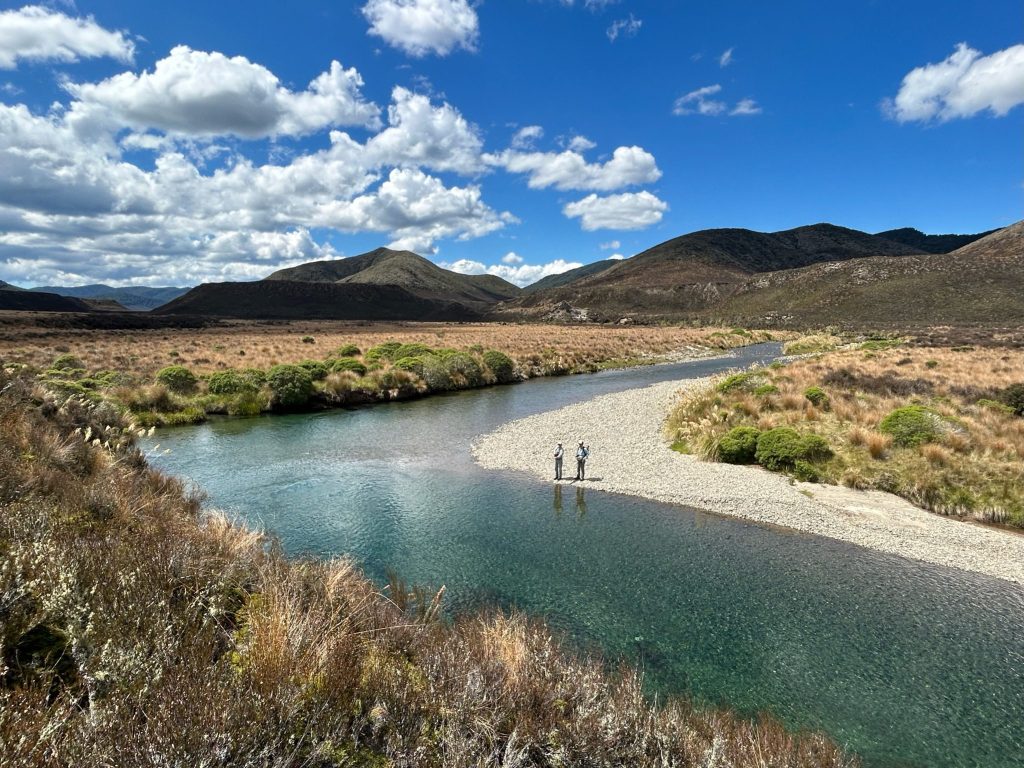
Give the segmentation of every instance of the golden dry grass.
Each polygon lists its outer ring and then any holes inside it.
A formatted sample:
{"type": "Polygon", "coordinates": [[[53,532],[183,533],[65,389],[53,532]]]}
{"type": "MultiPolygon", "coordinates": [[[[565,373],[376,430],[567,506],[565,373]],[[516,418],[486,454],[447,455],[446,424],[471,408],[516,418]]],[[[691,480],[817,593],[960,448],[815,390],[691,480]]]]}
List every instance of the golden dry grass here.
{"type": "Polygon", "coordinates": [[[836,455],[818,468],[824,480],[859,487],[892,491],[931,511],[1024,527],[1024,420],[996,402],[1006,387],[1024,381],[1024,351],[1007,348],[914,348],[903,346],[875,351],[851,348],[793,362],[784,367],[763,369],[729,392],[708,391],[686,399],[669,420],[672,439],[690,447],[711,446],[732,427],[748,425],[764,430],[785,426],[824,437],[836,455]],[[938,436],[922,445],[900,446],[880,429],[884,418],[895,409],[910,405],[922,405],[938,422],[938,436]],[[811,387],[822,387],[829,401],[815,408],[804,394],[811,387]]]}
{"type": "Polygon", "coordinates": [[[21,327],[0,329],[0,359],[45,368],[59,354],[70,352],[80,358],[91,371],[111,369],[148,377],[172,363],[186,365],[199,375],[229,368],[268,368],[276,364],[326,358],[344,344],[354,343],[363,350],[389,340],[461,349],[477,345],[502,351],[522,363],[532,360],[552,362],[567,371],[589,363],[657,356],[697,348],[726,349],[770,338],[770,334],[753,332],[745,336],[728,328],[571,326],[526,324],[368,323],[334,321],[254,323],[250,322],[224,322],[207,328],[132,330],[56,329],[35,325],[28,318],[21,327]],[[309,336],[313,343],[302,343],[309,336]]]}

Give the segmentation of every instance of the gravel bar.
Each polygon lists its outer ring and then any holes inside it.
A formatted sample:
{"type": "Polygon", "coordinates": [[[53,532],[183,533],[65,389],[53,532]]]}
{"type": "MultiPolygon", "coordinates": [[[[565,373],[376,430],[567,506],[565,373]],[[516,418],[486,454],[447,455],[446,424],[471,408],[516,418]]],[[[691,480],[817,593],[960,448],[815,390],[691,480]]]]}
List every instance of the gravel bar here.
{"type": "Polygon", "coordinates": [[[626,494],[827,537],[915,560],[961,569],[1024,584],[1024,536],[942,517],[925,511],[892,494],[875,491],[859,491],[843,487],[792,482],[786,477],[753,467],[707,462],[671,450],[663,434],[665,421],[674,404],[688,391],[711,385],[711,379],[690,379],[605,395],[581,403],[514,421],[473,441],[473,457],[483,468],[524,472],[542,480],[553,481],[553,449],[559,440],[565,447],[565,484],[575,476],[575,445],[583,438],[591,451],[585,484],[590,489],[626,494]]]}

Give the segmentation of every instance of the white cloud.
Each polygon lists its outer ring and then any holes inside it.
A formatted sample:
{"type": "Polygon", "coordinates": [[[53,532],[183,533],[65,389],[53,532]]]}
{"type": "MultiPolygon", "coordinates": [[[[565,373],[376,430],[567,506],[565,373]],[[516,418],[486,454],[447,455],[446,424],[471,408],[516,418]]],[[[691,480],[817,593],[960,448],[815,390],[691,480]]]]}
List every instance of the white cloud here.
{"type": "Polygon", "coordinates": [[[544,131],[542,127],[538,125],[529,125],[521,128],[513,135],[511,142],[511,147],[519,150],[531,148],[536,141],[543,137],[544,131]]]}
{"type": "Polygon", "coordinates": [[[564,206],[563,213],[570,218],[580,218],[582,230],[590,231],[601,229],[635,230],[645,228],[659,222],[668,208],[667,204],[649,192],[642,191],[637,193],[625,193],[601,197],[593,194],[564,206]]]}
{"type": "Polygon", "coordinates": [[[74,62],[84,58],[108,57],[127,62],[133,60],[134,46],[123,32],[107,30],[96,23],[92,17],[72,18],[62,13],[38,6],[26,6],[17,10],[10,10],[0,13],[0,69],[10,69],[16,67],[19,60],[39,62],[45,61],[74,62]]]}
{"type": "Polygon", "coordinates": [[[441,266],[461,274],[489,274],[498,276],[521,287],[528,285],[550,275],[559,274],[583,265],[578,262],[570,262],[560,259],[541,265],[520,264],[516,266],[510,266],[506,264],[492,265],[488,266],[478,260],[462,259],[451,263],[441,263],[441,266]]]}
{"type": "Polygon", "coordinates": [[[734,48],[730,47],[721,54],[719,58],[719,65],[723,68],[728,66],[732,63],[733,59],[734,48]]]}
{"type": "Polygon", "coordinates": [[[586,137],[581,135],[576,135],[570,139],[567,146],[570,151],[582,153],[594,148],[598,145],[586,137]]]}
{"type": "Polygon", "coordinates": [[[612,253],[608,258],[608,259],[613,260],[624,260],[625,258],[624,254],[618,253],[612,253]]]}
{"type": "Polygon", "coordinates": [[[722,101],[710,98],[722,90],[721,85],[715,84],[697,89],[677,98],[673,108],[673,114],[678,115],[700,114],[705,115],[719,115],[727,109],[727,105],[722,101]]]}
{"type": "Polygon", "coordinates": [[[884,110],[899,122],[939,120],[944,122],[953,119],[970,117],[987,110],[995,116],[1005,116],[1010,110],[1024,102],[1024,44],[1018,44],[986,56],[964,43],[960,43],[952,54],[941,62],[915,68],[904,77],[896,97],[883,103],[884,110]]]}
{"type": "Polygon", "coordinates": [[[503,264],[510,265],[519,265],[523,263],[523,258],[514,252],[510,252],[504,256],[503,256],[501,260],[503,264]]]}
{"type": "Polygon", "coordinates": [[[762,109],[753,99],[745,98],[736,103],[731,109],[726,101],[714,97],[722,91],[722,87],[719,83],[697,89],[677,98],[673,106],[673,114],[678,116],[691,115],[716,116],[722,115],[737,116],[755,115],[761,113],[762,109]]]}
{"type": "Polygon", "coordinates": [[[599,248],[603,250],[618,250],[621,246],[621,242],[618,240],[614,240],[599,244],[599,248]]]}
{"type": "Polygon", "coordinates": [[[475,51],[479,34],[477,13],[467,0],[370,0],[362,7],[362,13],[370,24],[369,34],[380,37],[393,46],[414,57],[422,57],[432,52],[443,57],[458,48],[475,51]]]}
{"type": "Polygon", "coordinates": [[[741,99],[730,112],[730,115],[736,116],[753,115],[760,114],[762,111],[761,107],[752,99],[741,99]]]}
{"type": "Polygon", "coordinates": [[[128,71],[95,84],[66,84],[66,88],[76,99],[69,118],[84,130],[95,130],[97,125],[127,126],[139,130],[155,129],[187,136],[211,136],[231,134],[247,138],[311,133],[328,127],[344,125],[378,126],[379,107],[364,100],[360,92],[363,80],[355,69],[343,69],[338,62],[332,62],[330,70],[317,76],[303,92],[293,92],[282,86],[272,71],[241,56],[229,58],[218,52],[195,51],[185,46],[176,46],[153,70],[137,75],[128,71]]]}
{"type": "Polygon", "coordinates": [[[561,190],[588,190],[609,191],[629,186],[655,182],[662,175],[656,164],[654,156],[638,146],[617,148],[610,159],[603,163],[588,163],[581,153],[569,150],[558,153],[505,151],[496,155],[484,155],[485,162],[504,168],[509,172],[529,174],[528,187],[536,189],[552,187],[561,190]]]}
{"type": "Polygon", "coordinates": [[[392,95],[393,103],[388,110],[389,127],[369,140],[366,147],[374,163],[386,165],[424,166],[440,171],[454,171],[462,173],[475,173],[485,168],[481,159],[482,141],[477,130],[453,107],[446,103],[439,107],[433,107],[428,97],[396,87],[392,95]]]}
{"type": "Polygon", "coordinates": [[[638,33],[642,26],[642,20],[638,19],[630,12],[630,17],[613,21],[606,31],[606,34],[610,42],[615,42],[620,36],[625,37],[634,37],[638,33]]]}

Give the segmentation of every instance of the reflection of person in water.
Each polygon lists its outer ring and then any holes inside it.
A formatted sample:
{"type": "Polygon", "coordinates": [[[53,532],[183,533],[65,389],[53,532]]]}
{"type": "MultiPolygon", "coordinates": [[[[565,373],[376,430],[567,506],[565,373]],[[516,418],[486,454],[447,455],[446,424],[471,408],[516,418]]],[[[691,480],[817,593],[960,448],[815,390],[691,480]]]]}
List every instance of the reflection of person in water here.
{"type": "Polygon", "coordinates": [[[585,516],[587,511],[586,503],[584,493],[584,489],[579,486],[576,489],[576,510],[579,517],[585,516]]]}
{"type": "Polygon", "coordinates": [[[554,492],[553,509],[556,514],[561,514],[563,510],[562,493],[562,485],[554,485],[554,492]]]}

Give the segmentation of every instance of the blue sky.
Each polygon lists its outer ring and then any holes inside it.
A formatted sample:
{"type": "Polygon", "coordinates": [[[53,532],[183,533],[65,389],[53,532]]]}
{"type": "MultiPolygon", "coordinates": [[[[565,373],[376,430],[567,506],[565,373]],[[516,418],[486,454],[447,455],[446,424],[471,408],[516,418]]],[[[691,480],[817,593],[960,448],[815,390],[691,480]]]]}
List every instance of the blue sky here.
{"type": "Polygon", "coordinates": [[[360,0],[356,2],[220,2],[132,3],[83,1],[40,6],[0,3],[0,279],[19,284],[103,282],[159,284],[258,278],[284,264],[357,253],[385,244],[408,247],[462,271],[492,271],[522,283],[575,264],[636,252],[676,235],[713,226],[771,231],[822,221],[873,231],[909,225],[930,232],[970,232],[1000,227],[1023,217],[1024,7],[1017,0],[979,5],[960,2],[643,2],[631,0],[360,0]]]}

